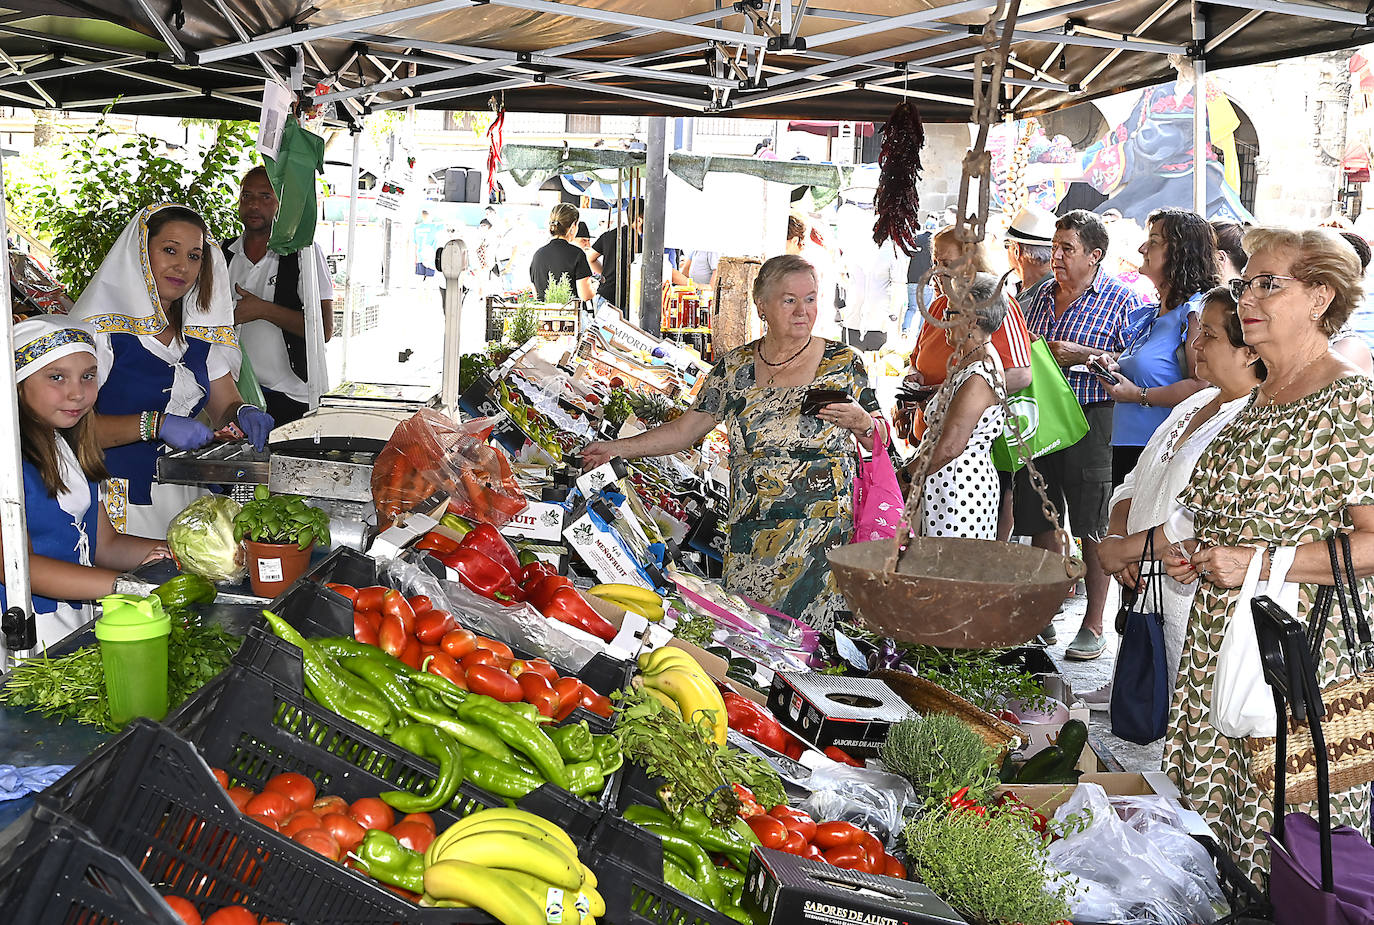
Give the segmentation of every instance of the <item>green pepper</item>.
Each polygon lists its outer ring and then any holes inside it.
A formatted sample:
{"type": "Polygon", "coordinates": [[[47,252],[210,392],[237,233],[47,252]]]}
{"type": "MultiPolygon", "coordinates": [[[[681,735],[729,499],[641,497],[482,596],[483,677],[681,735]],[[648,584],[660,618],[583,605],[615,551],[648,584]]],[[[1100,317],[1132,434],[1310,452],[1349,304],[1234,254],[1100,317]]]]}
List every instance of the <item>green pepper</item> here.
{"type": "Polygon", "coordinates": [[[732,902],[726,902],[716,907],[716,911],[744,925],[755,925],[753,917],[738,905],[732,902]]]}
{"type": "Polygon", "coordinates": [[[698,807],[689,805],[683,808],[677,827],[708,851],[726,855],[739,866],[744,866],[753,847],[760,842],[751,833],[748,839],[743,838],[734,827],[716,827],[698,807]]]}
{"type": "Polygon", "coordinates": [[[408,679],[412,684],[439,698],[454,709],[471,695],[446,678],[427,672],[411,672],[408,679]]]}
{"type": "Polygon", "coordinates": [[[679,830],[667,825],[652,822],[643,824],[644,828],[660,838],[665,853],[670,852],[684,862],[713,907],[717,907],[724,902],[724,892],[715,867],[702,847],[679,830]]]}
{"type": "Polygon", "coordinates": [[[396,721],[393,712],[379,697],[364,689],[363,682],[342,669],[334,659],[317,648],[284,619],[267,610],[262,611],[275,635],[301,649],[304,682],[312,697],[324,707],[376,734],[381,735],[396,721]]]}
{"type": "Polygon", "coordinates": [[[375,646],[345,637],[322,637],[311,641],[323,652],[337,659],[346,656],[357,656],[364,657],[384,665],[401,677],[408,678],[413,670],[398,658],[375,646]]]}
{"type": "Polygon", "coordinates": [[[164,610],[169,611],[184,610],[195,604],[212,603],[216,598],[217,593],[213,584],[203,577],[190,573],[185,573],[177,575],[155,588],[152,593],[161,600],[164,610]]]}
{"type": "Polygon", "coordinates": [[[673,826],[674,820],[667,812],[656,807],[640,804],[634,804],[624,808],[621,815],[626,821],[636,824],[655,823],[673,826]]]}
{"type": "Polygon", "coordinates": [[[434,762],[438,768],[438,774],[429,792],[423,795],[404,791],[388,791],[378,794],[382,800],[403,814],[426,813],[447,805],[457,792],[462,780],[463,759],[457,743],[445,732],[429,724],[415,722],[401,727],[389,737],[392,742],[412,753],[434,762]]]}
{"type": "Polygon", "coordinates": [[[430,690],[423,687],[418,687],[413,693],[416,704],[420,709],[442,715],[451,712],[451,706],[437,694],[430,690]]]}
{"type": "Polygon", "coordinates": [[[601,791],[605,784],[605,777],[599,764],[593,760],[567,764],[566,769],[569,781],[567,789],[575,795],[582,796],[601,791]]]}
{"type": "Polygon", "coordinates": [[[567,791],[569,782],[565,763],[545,731],[531,721],[511,710],[479,707],[468,713],[474,725],[480,723],[495,733],[505,744],[529,757],[546,780],[567,791]]]}
{"type": "Polygon", "coordinates": [[[624,763],[623,752],[619,741],[614,734],[606,734],[593,736],[593,741],[596,759],[601,766],[604,775],[609,776],[619,769],[624,763]]]}
{"type": "Polygon", "coordinates": [[[595,745],[586,720],[558,727],[548,731],[548,735],[566,762],[584,762],[592,760],[595,756],[595,745]]]}
{"type": "Polygon", "coordinates": [[[343,668],[359,677],[377,691],[393,711],[399,716],[405,716],[409,707],[417,706],[416,700],[397,675],[381,662],[360,655],[343,655],[337,658],[343,668]]]}
{"type": "Polygon", "coordinates": [[[526,796],[545,782],[540,778],[523,770],[511,763],[499,760],[485,754],[475,753],[466,757],[463,766],[464,779],[478,787],[499,796],[516,799],[526,796]]]}
{"type": "Polygon", "coordinates": [[[503,761],[509,760],[513,755],[509,747],[491,730],[481,725],[460,720],[436,711],[429,711],[417,707],[407,711],[412,718],[435,727],[447,733],[460,743],[476,751],[503,761]]]}
{"type": "Polygon", "coordinates": [[[370,829],[352,853],[359,867],[370,876],[379,881],[417,893],[423,893],[424,854],[401,845],[396,837],[381,829],[370,829]]]}
{"type": "Polygon", "coordinates": [[[737,903],[745,881],[745,874],[736,869],[728,868],[717,868],[716,872],[728,897],[733,901],[737,903]]]}
{"type": "Polygon", "coordinates": [[[672,859],[666,851],[664,855],[663,874],[664,881],[667,886],[680,892],[705,905],[710,905],[710,901],[686,868],[672,859]]]}

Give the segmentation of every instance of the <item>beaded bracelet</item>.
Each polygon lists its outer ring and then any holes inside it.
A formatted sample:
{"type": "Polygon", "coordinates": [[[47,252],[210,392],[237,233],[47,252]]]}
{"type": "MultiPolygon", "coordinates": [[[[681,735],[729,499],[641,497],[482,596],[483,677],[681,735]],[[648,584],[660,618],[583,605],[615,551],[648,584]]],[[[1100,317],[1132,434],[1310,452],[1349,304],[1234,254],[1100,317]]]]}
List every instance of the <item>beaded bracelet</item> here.
{"type": "Polygon", "coordinates": [[[140,440],[144,442],[151,442],[156,440],[161,428],[162,413],[154,411],[145,411],[140,413],[139,430],[140,440]]]}

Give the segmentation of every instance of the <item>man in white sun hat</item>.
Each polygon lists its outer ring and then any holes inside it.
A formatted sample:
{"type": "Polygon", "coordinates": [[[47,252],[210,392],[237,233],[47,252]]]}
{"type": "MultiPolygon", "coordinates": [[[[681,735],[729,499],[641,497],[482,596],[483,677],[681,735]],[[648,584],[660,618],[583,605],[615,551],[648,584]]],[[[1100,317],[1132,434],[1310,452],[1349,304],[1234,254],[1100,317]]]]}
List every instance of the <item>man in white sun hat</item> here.
{"type": "Polygon", "coordinates": [[[1015,214],[1004,238],[1009,265],[1015,270],[1020,280],[1015,291],[1016,300],[1023,305],[1031,304],[1039,292],[1053,276],[1050,265],[1052,240],[1055,227],[1055,214],[1028,203],[1015,214]]]}

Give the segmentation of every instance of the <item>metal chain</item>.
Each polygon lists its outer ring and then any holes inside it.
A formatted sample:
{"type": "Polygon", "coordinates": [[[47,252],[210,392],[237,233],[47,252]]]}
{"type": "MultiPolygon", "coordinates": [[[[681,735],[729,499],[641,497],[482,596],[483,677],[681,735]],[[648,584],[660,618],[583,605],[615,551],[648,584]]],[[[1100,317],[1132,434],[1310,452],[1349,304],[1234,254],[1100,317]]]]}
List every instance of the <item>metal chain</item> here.
{"type": "MultiPolygon", "coordinates": [[[[924,289],[937,275],[942,276],[948,305],[958,304],[963,319],[1004,297],[1005,287],[1010,271],[1002,276],[987,302],[977,304],[969,291],[976,273],[976,249],[985,237],[991,185],[991,159],[986,147],[992,124],[997,117],[997,102],[1008,60],[1020,0],[999,0],[984,28],[973,74],[974,116],[979,132],[964,158],[954,236],[965,246],[953,265],[945,269],[934,263],[922,277],[917,292],[917,305],[925,322],[945,331],[962,322],[933,318],[926,303],[924,289]],[[973,180],[979,180],[976,214],[968,215],[969,188],[973,180]],[[991,73],[985,84],[984,73],[991,73]]],[[[911,522],[917,519],[934,446],[943,428],[943,418],[923,435],[909,470],[913,472],[912,485],[881,579],[885,585],[891,583],[900,554],[905,550],[911,522]]],[[[1081,577],[1086,571],[1082,560],[1068,557],[1068,533],[1060,526],[1057,513],[1049,498],[1045,479],[1035,467],[1018,418],[1012,413],[1006,389],[995,390],[1020,458],[1024,459],[1032,487],[1040,497],[1043,514],[1053,526],[1066,554],[1065,569],[1068,577],[1081,577]]],[[[952,394],[957,353],[952,353],[946,365],[946,379],[926,404],[931,407],[952,394]]]]}

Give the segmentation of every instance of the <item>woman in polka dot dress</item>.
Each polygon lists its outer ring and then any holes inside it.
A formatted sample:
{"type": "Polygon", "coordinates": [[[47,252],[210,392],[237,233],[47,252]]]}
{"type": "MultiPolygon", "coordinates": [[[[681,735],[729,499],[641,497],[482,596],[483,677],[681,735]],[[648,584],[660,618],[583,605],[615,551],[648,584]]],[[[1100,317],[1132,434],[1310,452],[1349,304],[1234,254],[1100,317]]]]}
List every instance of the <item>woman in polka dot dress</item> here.
{"type": "Polygon", "coordinates": [[[1005,295],[997,289],[997,278],[989,274],[977,274],[967,297],[957,307],[952,300],[943,317],[955,323],[945,334],[954,351],[949,386],[936,395],[926,412],[928,427],[923,442],[934,440],[923,496],[921,534],[928,536],[951,536],[995,540],[1001,494],[998,476],[990,457],[990,445],[1003,431],[1005,383],[1001,361],[988,340],[1002,323],[1007,307],[1005,295]]]}

